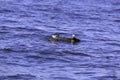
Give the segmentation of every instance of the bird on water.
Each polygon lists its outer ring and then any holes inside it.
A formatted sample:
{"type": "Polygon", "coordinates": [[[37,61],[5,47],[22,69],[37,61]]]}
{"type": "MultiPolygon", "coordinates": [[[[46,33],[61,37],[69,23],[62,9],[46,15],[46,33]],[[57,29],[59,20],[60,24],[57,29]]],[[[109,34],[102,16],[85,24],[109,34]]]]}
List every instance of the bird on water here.
{"type": "Polygon", "coordinates": [[[61,38],[59,34],[53,34],[51,40],[53,42],[61,42],[74,43],[80,42],[80,40],[76,38],[76,35],[74,34],[72,34],[72,38],[61,38]]]}

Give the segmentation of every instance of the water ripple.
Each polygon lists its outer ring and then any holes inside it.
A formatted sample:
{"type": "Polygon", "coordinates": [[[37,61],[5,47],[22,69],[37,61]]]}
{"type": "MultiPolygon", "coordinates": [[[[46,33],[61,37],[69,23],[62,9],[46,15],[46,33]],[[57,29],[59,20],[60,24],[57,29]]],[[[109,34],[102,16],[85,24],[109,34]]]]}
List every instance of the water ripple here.
{"type": "Polygon", "coordinates": [[[103,79],[107,80],[120,79],[119,75],[120,55],[119,56],[120,51],[119,47],[120,40],[119,36],[120,32],[119,23],[120,21],[119,16],[120,8],[119,4],[120,4],[119,0],[113,1],[111,0],[107,2],[102,0],[101,1],[91,0],[86,0],[82,1],[78,0],[63,0],[65,1],[57,0],[51,0],[47,1],[43,0],[24,0],[20,1],[14,0],[8,0],[4,1],[0,1],[0,26],[0,64],[1,62],[0,71],[0,80],[14,80],[19,79],[24,80],[28,79],[29,80],[68,80],[98,80],[103,79]],[[55,33],[59,33],[62,37],[67,38],[71,37],[72,33],[77,35],[75,36],[81,40],[81,42],[75,45],[63,43],[62,42],[58,43],[52,43],[47,40],[55,33]],[[24,72],[26,74],[20,74],[24,72]]]}
{"type": "Polygon", "coordinates": [[[4,76],[0,76],[0,79],[3,80],[14,80],[18,79],[27,80],[25,79],[34,80],[36,77],[34,75],[26,74],[15,74],[17,75],[12,75],[4,76]]]}

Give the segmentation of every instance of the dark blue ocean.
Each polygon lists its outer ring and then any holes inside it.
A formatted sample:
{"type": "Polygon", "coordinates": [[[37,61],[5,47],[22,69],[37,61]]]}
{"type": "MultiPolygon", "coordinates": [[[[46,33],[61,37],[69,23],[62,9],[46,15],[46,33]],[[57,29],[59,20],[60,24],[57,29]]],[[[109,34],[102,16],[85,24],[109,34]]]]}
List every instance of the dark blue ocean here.
{"type": "Polygon", "coordinates": [[[0,0],[0,80],[120,80],[120,0],[0,0]],[[58,33],[65,37],[71,37],[72,34],[76,34],[76,37],[82,41],[76,44],[65,43],[59,42],[53,43],[47,40],[53,33],[58,33]]]}

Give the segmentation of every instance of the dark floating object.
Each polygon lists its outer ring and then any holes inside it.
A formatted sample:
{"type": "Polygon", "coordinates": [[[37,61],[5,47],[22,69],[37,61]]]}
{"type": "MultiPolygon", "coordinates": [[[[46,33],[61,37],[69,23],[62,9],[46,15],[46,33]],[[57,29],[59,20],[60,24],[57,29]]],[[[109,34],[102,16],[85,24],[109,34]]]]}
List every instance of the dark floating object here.
{"type": "Polygon", "coordinates": [[[54,43],[57,42],[65,42],[74,44],[80,42],[80,40],[75,37],[75,34],[72,35],[72,38],[63,38],[59,36],[61,35],[57,34],[53,34],[51,38],[50,37],[50,41],[54,43]]]}

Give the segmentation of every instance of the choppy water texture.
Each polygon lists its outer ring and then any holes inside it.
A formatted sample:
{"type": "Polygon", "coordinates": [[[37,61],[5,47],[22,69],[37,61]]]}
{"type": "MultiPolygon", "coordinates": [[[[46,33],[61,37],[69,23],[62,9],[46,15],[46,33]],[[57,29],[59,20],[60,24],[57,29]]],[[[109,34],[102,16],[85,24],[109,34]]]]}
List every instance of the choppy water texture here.
{"type": "Polygon", "coordinates": [[[0,80],[120,80],[120,0],[0,0],[0,80]],[[71,37],[74,32],[81,41],[80,43],[74,45],[66,43],[51,43],[46,38],[55,33],[62,33],[60,34],[67,37],[71,37]]]}

